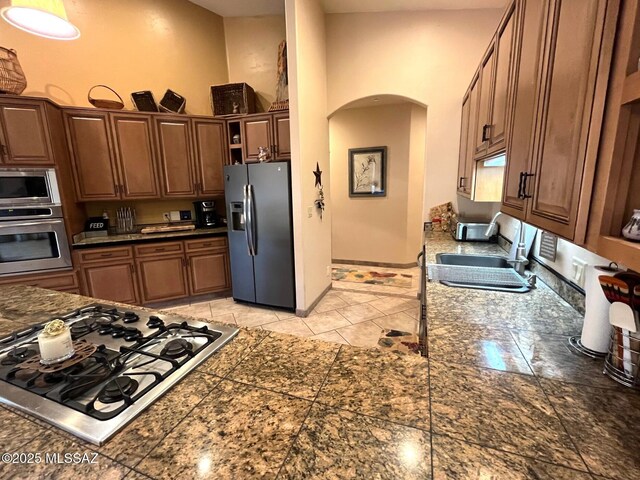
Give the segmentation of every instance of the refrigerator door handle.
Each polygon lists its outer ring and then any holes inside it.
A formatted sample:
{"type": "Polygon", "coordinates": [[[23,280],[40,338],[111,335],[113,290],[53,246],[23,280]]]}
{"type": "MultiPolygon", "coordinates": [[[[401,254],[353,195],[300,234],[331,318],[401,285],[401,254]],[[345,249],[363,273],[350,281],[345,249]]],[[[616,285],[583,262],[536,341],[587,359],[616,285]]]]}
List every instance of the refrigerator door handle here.
{"type": "Polygon", "coordinates": [[[251,224],[250,207],[249,193],[249,185],[243,185],[243,211],[245,226],[245,235],[247,243],[248,253],[250,256],[254,256],[252,248],[252,241],[251,237],[252,233],[251,224]]]}
{"type": "Polygon", "coordinates": [[[251,255],[255,256],[257,255],[256,240],[257,235],[255,222],[254,221],[254,214],[255,210],[254,205],[253,189],[251,184],[247,185],[247,190],[249,202],[249,208],[248,210],[250,218],[250,223],[248,227],[250,231],[251,255]]]}

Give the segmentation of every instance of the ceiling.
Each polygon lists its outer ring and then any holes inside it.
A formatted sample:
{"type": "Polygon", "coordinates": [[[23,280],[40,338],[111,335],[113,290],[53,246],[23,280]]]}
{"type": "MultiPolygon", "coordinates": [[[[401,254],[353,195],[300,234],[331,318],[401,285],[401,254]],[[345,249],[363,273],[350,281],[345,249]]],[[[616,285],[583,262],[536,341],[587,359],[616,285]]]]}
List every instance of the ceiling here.
{"type": "MultiPolygon", "coordinates": [[[[326,13],[348,13],[404,11],[439,10],[480,9],[496,8],[503,9],[509,0],[320,0],[326,13]]],[[[191,2],[201,6],[223,17],[261,16],[266,15],[284,15],[285,10],[284,6],[285,0],[190,0],[191,2]]]]}
{"type": "Polygon", "coordinates": [[[372,12],[411,11],[434,10],[489,9],[490,8],[503,9],[509,0],[321,0],[326,13],[349,13],[372,12]]]}
{"type": "Polygon", "coordinates": [[[284,15],[285,11],[284,6],[284,0],[190,0],[191,2],[201,6],[223,17],[263,16],[266,15],[284,15]]]}

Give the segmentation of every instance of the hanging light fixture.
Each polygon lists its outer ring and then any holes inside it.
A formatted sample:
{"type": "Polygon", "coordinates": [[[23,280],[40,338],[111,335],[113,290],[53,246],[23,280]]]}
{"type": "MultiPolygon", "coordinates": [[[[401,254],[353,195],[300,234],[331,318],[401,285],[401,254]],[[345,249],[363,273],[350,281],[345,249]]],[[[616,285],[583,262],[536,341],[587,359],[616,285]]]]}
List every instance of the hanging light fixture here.
{"type": "Polygon", "coordinates": [[[10,0],[9,5],[0,9],[0,15],[10,24],[26,32],[50,39],[61,40],[73,40],[79,38],[80,30],[68,21],[65,9],[62,0],[10,0]]]}

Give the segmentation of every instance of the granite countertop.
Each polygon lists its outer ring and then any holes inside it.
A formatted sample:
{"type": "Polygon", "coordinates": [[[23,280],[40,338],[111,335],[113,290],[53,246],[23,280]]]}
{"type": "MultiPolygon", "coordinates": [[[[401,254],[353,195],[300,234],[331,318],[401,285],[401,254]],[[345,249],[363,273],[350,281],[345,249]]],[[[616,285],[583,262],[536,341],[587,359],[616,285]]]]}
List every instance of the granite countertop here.
{"type": "MultiPolygon", "coordinates": [[[[538,278],[537,288],[525,293],[517,293],[449,287],[436,282],[427,282],[427,299],[428,315],[430,326],[437,325],[439,321],[455,322],[458,318],[468,324],[487,325],[496,325],[502,328],[528,329],[534,323],[537,332],[565,335],[573,335],[580,332],[582,327],[582,317],[566,302],[538,278]]],[[[481,242],[456,242],[448,232],[427,232],[425,239],[427,263],[436,263],[436,253],[451,253],[507,256],[508,253],[497,244],[481,242]]]]}
{"type": "MultiPolygon", "coordinates": [[[[428,479],[475,478],[482,471],[500,478],[588,479],[574,449],[533,376],[498,371],[489,363],[484,370],[464,364],[477,348],[472,341],[465,341],[465,331],[481,330],[490,324],[516,328],[526,322],[537,330],[577,333],[581,316],[542,282],[536,290],[523,294],[452,288],[430,281],[427,291],[431,361],[422,357],[311,340],[263,330],[242,328],[238,336],[195,370],[103,446],[96,447],[47,424],[7,408],[0,408],[0,450],[11,453],[97,453],[96,464],[0,464],[0,478],[172,478],[269,479],[332,478],[428,479]],[[451,342],[457,343],[453,357],[442,356],[451,342]]],[[[94,303],[95,299],[23,286],[0,288],[0,336],[26,325],[47,320],[50,316],[94,303]]],[[[448,234],[430,233],[426,237],[428,263],[439,252],[506,254],[497,244],[455,243],[448,234]]],[[[483,362],[494,362],[481,355],[474,355],[483,362]]]]}
{"type": "Polygon", "coordinates": [[[115,234],[107,236],[84,238],[73,242],[72,248],[81,248],[102,246],[106,246],[116,244],[120,245],[124,244],[162,240],[166,240],[176,238],[180,239],[193,237],[208,236],[218,236],[226,234],[228,230],[226,226],[223,227],[207,228],[184,231],[168,232],[144,234],[139,233],[127,234],[115,234]]]}
{"type": "MultiPolygon", "coordinates": [[[[89,444],[41,421],[0,406],[0,451],[11,453],[99,453],[94,464],[0,464],[0,478],[121,478],[218,478],[222,479],[330,477],[383,478],[426,478],[430,476],[429,396],[426,359],[373,349],[364,349],[291,336],[263,330],[242,328],[235,339],[192,372],[141,415],[101,447],[89,444]]],[[[24,286],[11,286],[0,289],[0,335],[14,331],[24,325],[45,321],[52,315],[95,303],[96,299],[24,286]]]]}

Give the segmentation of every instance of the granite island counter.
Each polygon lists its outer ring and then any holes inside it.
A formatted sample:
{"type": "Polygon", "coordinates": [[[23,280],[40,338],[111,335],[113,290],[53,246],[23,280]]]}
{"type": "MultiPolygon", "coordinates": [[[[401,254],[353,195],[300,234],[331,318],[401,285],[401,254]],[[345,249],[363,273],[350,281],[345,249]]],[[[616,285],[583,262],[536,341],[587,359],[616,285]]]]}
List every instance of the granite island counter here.
{"type": "MultiPolygon", "coordinates": [[[[636,479],[640,455],[640,396],[603,376],[601,363],[570,353],[566,347],[567,335],[580,333],[581,315],[541,281],[536,290],[523,294],[452,288],[430,281],[427,291],[430,360],[420,357],[322,342],[256,329],[241,329],[238,336],[184,379],[102,447],[95,447],[43,422],[5,408],[0,408],[0,446],[3,452],[98,453],[97,464],[0,465],[0,478],[251,478],[460,479],[488,477],[503,479],[588,480],[598,478],[636,479]]],[[[18,286],[0,289],[0,335],[64,311],[95,303],[95,299],[18,286]]],[[[448,234],[427,235],[427,256],[430,263],[438,252],[505,254],[497,245],[454,242],[448,234]]]]}
{"type": "MultiPolygon", "coordinates": [[[[199,478],[303,478],[311,476],[366,478],[429,478],[431,474],[430,455],[428,371],[425,359],[310,340],[266,331],[243,328],[235,339],[201,365],[100,448],[85,442],[43,422],[11,409],[0,407],[0,450],[7,453],[78,454],[98,453],[94,463],[66,464],[24,464],[0,463],[0,478],[199,478]]],[[[99,302],[95,299],[23,286],[0,288],[0,336],[34,323],[45,321],[54,315],[99,302]]]]}

